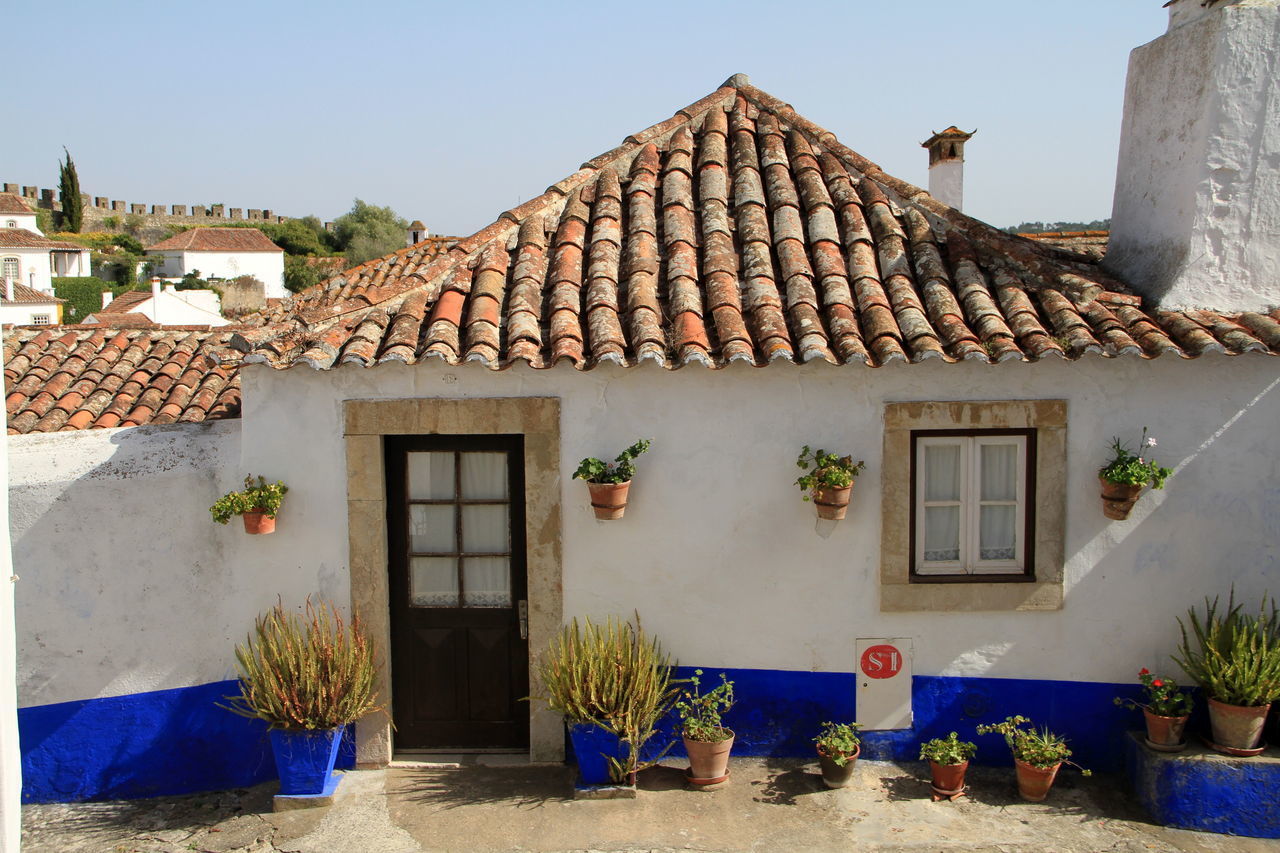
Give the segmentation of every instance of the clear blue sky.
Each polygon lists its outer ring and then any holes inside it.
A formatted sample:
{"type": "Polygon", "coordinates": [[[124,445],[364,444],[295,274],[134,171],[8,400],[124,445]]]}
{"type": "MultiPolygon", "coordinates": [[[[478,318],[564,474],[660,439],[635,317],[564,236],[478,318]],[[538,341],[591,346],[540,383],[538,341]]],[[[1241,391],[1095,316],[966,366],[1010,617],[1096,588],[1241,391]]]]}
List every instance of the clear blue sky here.
{"type": "Polygon", "coordinates": [[[425,222],[436,233],[469,234],[638,130],[664,119],[740,71],[900,179],[927,184],[927,156],[918,143],[951,123],[979,133],[967,147],[966,211],[1002,227],[1028,220],[1089,220],[1110,215],[1128,51],[1162,34],[1167,18],[1159,0],[890,0],[829,3],[772,2],[506,3],[290,0],[222,0],[218,3],[65,1],[8,4],[4,17],[11,40],[6,49],[20,85],[8,87],[9,115],[23,118],[0,139],[0,181],[54,188],[63,144],[75,158],[84,192],[132,202],[269,207],[281,214],[331,219],[348,210],[356,196],[425,222]]]}

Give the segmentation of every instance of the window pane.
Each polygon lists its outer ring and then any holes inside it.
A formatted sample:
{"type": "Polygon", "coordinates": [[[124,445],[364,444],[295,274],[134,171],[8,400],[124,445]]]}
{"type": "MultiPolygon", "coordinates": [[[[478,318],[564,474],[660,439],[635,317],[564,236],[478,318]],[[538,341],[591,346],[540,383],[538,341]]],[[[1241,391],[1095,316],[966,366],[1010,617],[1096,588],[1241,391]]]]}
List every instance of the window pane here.
{"type": "Polygon", "coordinates": [[[508,485],[506,461],[506,453],[462,453],[461,464],[462,498],[467,499],[507,499],[508,485]]]}
{"type": "Polygon", "coordinates": [[[1012,505],[981,506],[980,515],[980,534],[979,559],[984,560],[1012,560],[1016,558],[1016,507],[1012,505]]]}
{"type": "Polygon", "coordinates": [[[927,445],[925,449],[925,501],[960,500],[960,447],[956,445],[927,445]]]}
{"type": "Polygon", "coordinates": [[[415,552],[453,553],[457,551],[456,542],[455,507],[451,505],[440,506],[415,504],[410,506],[410,551],[415,552]]]}
{"type": "Polygon", "coordinates": [[[980,449],[981,453],[981,500],[1015,500],[1017,489],[1016,479],[1017,473],[1018,449],[1016,444],[983,444],[980,449]]]}
{"type": "Polygon", "coordinates": [[[408,457],[408,471],[409,495],[411,499],[424,500],[447,500],[454,497],[454,454],[447,452],[409,452],[408,457]]]}
{"type": "Polygon", "coordinates": [[[431,558],[411,558],[410,563],[411,587],[411,604],[415,606],[441,606],[454,607],[458,606],[458,587],[457,562],[456,558],[431,558]]]}
{"type": "Polygon", "coordinates": [[[924,561],[957,561],[960,556],[959,545],[960,509],[957,505],[946,507],[926,507],[925,512],[924,537],[924,561]]]}
{"type": "Polygon", "coordinates": [[[466,557],[464,561],[464,606],[473,607],[507,607],[511,605],[509,558],[501,557],[466,557]]]}
{"type": "Polygon", "coordinates": [[[508,505],[494,505],[463,506],[463,550],[470,553],[481,552],[504,552],[508,550],[508,505]]]}

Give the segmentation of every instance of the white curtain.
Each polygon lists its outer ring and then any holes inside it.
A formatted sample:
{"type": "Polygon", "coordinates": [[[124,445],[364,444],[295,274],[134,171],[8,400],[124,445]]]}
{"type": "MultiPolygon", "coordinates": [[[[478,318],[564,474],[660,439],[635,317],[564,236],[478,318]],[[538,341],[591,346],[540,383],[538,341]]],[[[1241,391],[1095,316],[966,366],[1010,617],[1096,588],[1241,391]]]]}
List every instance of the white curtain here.
{"type": "Polygon", "coordinates": [[[453,557],[415,557],[410,559],[411,567],[411,601],[414,606],[454,607],[458,606],[458,582],[457,559],[453,557]]]}
{"type": "Polygon", "coordinates": [[[960,507],[958,503],[961,495],[961,448],[959,444],[929,445],[924,448],[925,458],[925,479],[924,490],[926,502],[956,501],[954,505],[926,506],[924,513],[924,559],[929,562],[954,561],[960,559],[960,507]]]}
{"type": "MultiPolygon", "coordinates": [[[[509,552],[509,504],[463,505],[462,510],[462,541],[464,585],[463,605],[473,607],[505,607],[511,604],[510,581],[510,558],[505,556],[479,557],[468,554],[509,552]]],[[[462,498],[470,500],[508,500],[507,455],[502,453],[464,453],[461,457],[462,498]]]]}
{"type": "Polygon", "coordinates": [[[408,474],[409,498],[415,500],[448,500],[455,497],[454,482],[454,454],[450,452],[410,452],[408,456],[408,474]]]}
{"type": "Polygon", "coordinates": [[[980,483],[981,503],[979,525],[979,557],[983,560],[1013,560],[1016,555],[1016,512],[1018,449],[1014,444],[981,444],[980,483]]]}

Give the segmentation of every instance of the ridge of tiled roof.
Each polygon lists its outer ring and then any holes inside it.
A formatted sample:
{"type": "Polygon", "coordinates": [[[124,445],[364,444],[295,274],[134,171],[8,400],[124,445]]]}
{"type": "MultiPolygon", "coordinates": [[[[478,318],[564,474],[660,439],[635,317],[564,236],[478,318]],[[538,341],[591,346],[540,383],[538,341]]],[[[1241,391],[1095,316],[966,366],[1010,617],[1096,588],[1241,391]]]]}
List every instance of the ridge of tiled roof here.
{"type": "Polygon", "coordinates": [[[0,228],[0,248],[69,249],[79,251],[87,251],[86,247],[68,242],[51,240],[44,236],[21,228],[0,228]]]}
{"type": "Polygon", "coordinates": [[[1087,260],[1002,231],[940,203],[921,188],[893,177],[785,104],[736,75],[715,92],[583,164],[579,170],[441,254],[427,255],[413,246],[363,265],[329,282],[326,300],[302,300],[231,339],[245,361],[283,369],[303,362],[320,370],[341,364],[415,363],[433,357],[452,365],[475,360],[494,370],[522,362],[541,369],[566,360],[580,370],[605,361],[632,366],[648,359],[670,369],[694,362],[717,368],[736,361],[762,366],[777,360],[877,366],[893,361],[1032,360],[1046,357],[1196,355],[1206,352],[1280,354],[1280,317],[1251,313],[1232,318],[1207,311],[1146,313],[1124,285],[1087,260]]]}
{"type": "Polygon", "coordinates": [[[228,227],[197,227],[176,234],[151,246],[146,247],[147,251],[169,250],[200,251],[267,252],[284,253],[282,249],[273,242],[259,228],[247,227],[240,228],[228,227]]]}
{"type": "Polygon", "coordinates": [[[30,215],[34,212],[21,197],[13,193],[0,193],[0,214],[21,214],[30,215]]]}
{"type": "Polygon", "coordinates": [[[104,314],[120,314],[132,312],[137,306],[152,298],[153,294],[150,290],[144,291],[125,291],[114,298],[107,306],[91,313],[95,316],[100,316],[104,314]]]}
{"type": "Polygon", "coordinates": [[[11,284],[13,299],[5,297],[4,287],[0,286],[0,304],[29,304],[36,303],[49,304],[66,302],[65,300],[22,284],[15,282],[11,284]]]}

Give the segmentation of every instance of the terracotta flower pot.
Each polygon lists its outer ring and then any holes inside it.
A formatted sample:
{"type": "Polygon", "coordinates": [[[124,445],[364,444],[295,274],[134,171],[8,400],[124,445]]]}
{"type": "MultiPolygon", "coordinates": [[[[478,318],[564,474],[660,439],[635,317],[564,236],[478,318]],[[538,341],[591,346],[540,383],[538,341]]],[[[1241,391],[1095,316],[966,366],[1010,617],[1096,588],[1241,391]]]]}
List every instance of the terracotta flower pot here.
{"type": "Polygon", "coordinates": [[[269,534],[274,532],[276,524],[276,518],[267,515],[265,511],[257,510],[245,513],[241,516],[246,534],[269,534]]]}
{"type": "Polygon", "coordinates": [[[818,518],[828,520],[840,520],[845,518],[850,499],[852,486],[839,489],[815,488],[812,493],[812,498],[817,510],[818,518]]]}
{"type": "Polygon", "coordinates": [[[1143,485],[1132,485],[1113,483],[1099,477],[1102,489],[1101,493],[1104,515],[1108,518],[1115,520],[1126,520],[1145,486],[1143,485]]]}
{"type": "Polygon", "coordinates": [[[718,742],[697,741],[684,737],[683,742],[690,761],[690,768],[688,774],[689,781],[694,784],[711,784],[722,781],[728,776],[728,762],[735,736],[730,731],[730,735],[726,740],[718,742]]]}
{"type": "Polygon", "coordinates": [[[1036,802],[1041,802],[1045,800],[1059,770],[1061,763],[1056,764],[1050,768],[1044,769],[1036,767],[1020,760],[1015,759],[1019,795],[1025,800],[1036,802]]]}
{"type": "Polygon", "coordinates": [[[932,781],[931,785],[935,794],[945,796],[954,794],[963,790],[965,777],[969,764],[967,760],[956,764],[942,765],[930,759],[932,781]]]}
{"type": "Polygon", "coordinates": [[[1173,717],[1157,715],[1148,710],[1144,709],[1148,745],[1160,751],[1180,751],[1186,747],[1184,734],[1188,716],[1173,717]]]}
{"type": "Polygon", "coordinates": [[[823,782],[829,788],[841,788],[846,786],[852,778],[857,758],[860,754],[860,745],[854,751],[846,756],[846,762],[842,765],[838,764],[833,757],[828,756],[821,748],[817,749],[823,782]]]}
{"type": "Polygon", "coordinates": [[[619,483],[587,483],[591,502],[596,518],[600,520],[612,520],[622,518],[627,504],[630,481],[619,483]]]}
{"type": "Polygon", "coordinates": [[[1209,697],[1208,703],[1213,742],[1216,747],[1238,750],[1254,750],[1261,744],[1263,728],[1271,705],[1255,706],[1242,706],[1230,705],[1209,697]]]}

